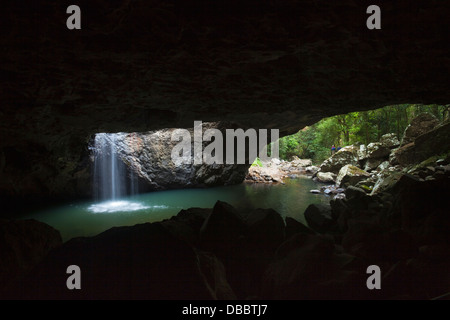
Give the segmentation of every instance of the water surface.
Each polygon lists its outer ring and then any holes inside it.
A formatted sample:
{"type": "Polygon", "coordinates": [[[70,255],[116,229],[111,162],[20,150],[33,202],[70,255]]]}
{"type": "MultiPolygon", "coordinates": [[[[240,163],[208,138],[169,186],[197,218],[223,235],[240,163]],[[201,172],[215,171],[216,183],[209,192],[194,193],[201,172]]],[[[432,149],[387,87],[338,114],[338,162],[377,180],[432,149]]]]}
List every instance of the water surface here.
{"type": "Polygon", "coordinates": [[[84,202],[70,203],[42,210],[28,214],[25,218],[32,218],[47,223],[60,231],[64,241],[74,237],[95,235],[112,227],[138,224],[139,223],[160,221],[175,215],[181,210],[193,207],[212,208],[218,200],[225,201],[245,212],[254,208],[272,208],[279,212],[283,217],[289,216],[304,222],[303,212],[310,203],[325,203],[330,199],[322,195],[311,194],[309,190],[318,188],[317,183],[306,177],[296,179],[287,179],[285,185],[255,184],[244,183],[239,185],[200,189],[187,189],[153,192],[102,202],[84,202]]]}

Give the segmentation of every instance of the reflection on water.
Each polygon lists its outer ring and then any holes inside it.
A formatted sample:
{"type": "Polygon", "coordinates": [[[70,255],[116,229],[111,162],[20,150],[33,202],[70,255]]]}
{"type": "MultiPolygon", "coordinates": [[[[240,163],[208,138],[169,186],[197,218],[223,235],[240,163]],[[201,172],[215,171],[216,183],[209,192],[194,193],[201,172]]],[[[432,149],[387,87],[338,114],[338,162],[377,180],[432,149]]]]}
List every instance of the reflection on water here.
{"type": "Polygon", "coordinates": [[[310,194],[309,189],[317,189],[317,184],[306,177],[292,180],[287,180],[285,185],[245,184],[204,189],[188,189],[152,192],[106,202],[97,203],[89,202],[74,203],[47,209],[27,215],[23,218],[33,218],[46,223],[52,226],[60,231],[64,241],[77,236],[91,236],[115,226],[135,225],[139,223],[160,221],[175,215],[182,209],[193,207],[212,208],[217,200],[228,202],[244,212],[256,208],[273,208],[283,216],[290,216],[300,221],[304,222],[303,212],[310,203],[326,203],[329,199],[322,195],[310,194]]]}

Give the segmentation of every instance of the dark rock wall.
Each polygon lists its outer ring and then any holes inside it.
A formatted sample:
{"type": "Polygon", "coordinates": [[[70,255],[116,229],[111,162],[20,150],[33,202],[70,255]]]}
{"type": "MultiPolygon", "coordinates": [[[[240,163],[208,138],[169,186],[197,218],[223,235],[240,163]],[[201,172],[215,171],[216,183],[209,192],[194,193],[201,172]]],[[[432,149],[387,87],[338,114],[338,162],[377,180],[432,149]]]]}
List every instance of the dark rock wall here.
{"type": "Polygon", "coordinates": [[[86,194],[89,178],[82,165],[89,136],[97,132],[140,132],[164,128],[191,127],[194,120],[211,121],[225,120],[233,122],[239,127],[278,128],[283,136],[327,116],[399,103],[448,103],[450,99],[448,84],[449,61],[447,23],[450,7],[442,0],[419,1],[415,0],[377,1],[382,10],[382,31],[369,31],[366,27],[366,7],[372,3],[353,0],[330,1],[298,0],[281,1],[218,1],[180,0],[126,1],[80,0],[77,4],[82,8],[82,31],[69,31],[65,26],[69,1],[40,0],[2,3],[0,36],[2,47],[0,63],[0,195],[5,196],[39,197],[86,194]]]}
{"type": "MultiPolygon", "coordinates": [[[[172,150],[179,142],[172,139],[172,135],[176,129],[167,129],[142,133],[121,133],[115,134],[115,143],[119,157],[127,169],[129,177],[136,177],[139,191],[158,190],[180,188],[203,187],[241,183],[244,179],[250,164],[194,164],[194,157],[201,159],[207,145],[212,142],[205,141],[201,150],[194,149],[194,131],[204,134],[206,130],[213,128],[219,128],[218,124],[212,123],[204,123],[200,126],[188,129],[191,139],[190,150],[190,157],[186,157],[191,163],[176,164],[172,159],[172,150]]],[[[222,129],[224,140],[225,147],[225,130],[222,129]]]]}

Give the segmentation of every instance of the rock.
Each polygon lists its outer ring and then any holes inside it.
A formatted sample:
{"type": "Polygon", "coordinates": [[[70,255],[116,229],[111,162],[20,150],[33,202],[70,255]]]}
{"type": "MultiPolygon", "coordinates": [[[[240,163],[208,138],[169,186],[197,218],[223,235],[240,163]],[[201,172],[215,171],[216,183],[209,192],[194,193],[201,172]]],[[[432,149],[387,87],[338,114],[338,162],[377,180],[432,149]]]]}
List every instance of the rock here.
{"type": "Polygon", "coordinates": [[[389,148],[391,149],[399,146],[400,144],[400,142],[397,137],[396,134],[392,133],[381,135],[380,142],[384,147],[389,148]]]}
{"type": "Polygon", "coordinates": [[[336,174],[335,174],[331,172],[318,172],[316,176],[318,180],[318,181],[326,183],[327,182],[335,182],[336,176],[337,178],[336,174]]]}
{"type": "Polygon", "coordinates": [[[46,224],[35,220],[6,220],[0,219],[0,290],[8,283],[23,275],[29,271],[45,258],[51,250],[62,245],[62,240],[59,231],[58,231],[46,224]]]}
{"type": "Polygon", "coordinates": [[[291,165],[297,167],[308,167],[312,166],[312,160],[310,159],[300,159],[296,156],[294,156],[292,162],[291,160],[291,165]]]}
{"type": "Polygon", "coordinates": [[[336,185],[341,186],[354,185],[358,183],[360,181],[370,176],[367,172],[352,165],[347,165],[343,167],[342,167],[337,177],[336,181],[336,185]]]}
{"type": "Polygon", "coordinates": [[[271,161],[272,163],[276,165],[280,165],[281,163],[280,159],[276,158],[272,158],[271,161]]]}
{"type": "MultiPolygon", "coordinates": [[[[178,141],[172,140],[172,136],[178,129],[165,129],[161,130],[142,133],[120,133],[114,134],[112,138],[105,134],[105,143],[114,143],[118,158],[122,161],[117,165],[122,165],[127,171],[127,175],[131,175],[137,180],[140,191],[158,190],[191,187],[226,185],[241,183],[245,178],[249,165],[208,164],[194,164],[188,163],[184,164],[175,164],[172,160],[172,151],[178,141]]],[[[203,123],[201,130],[204,132],[209,129],[225,130],[220,128],[214,123],[203,123]]],[[[195,155],[193,151],[186,159],[192,162],[195,155]]],[[[187,129],[193,138],[194,135],[194,128],[187,129]]],[[[208,143],[204,142],[203,149],[208,143]]],[[[192,151],[194,142],[192,138],[192,151]]]]}
{"type": "Polygon", "coordinates": [[[384,261],[396,261],[414,256],[416,252],[411,236],[404,232],[400,231],[390,231],[376,219],[363,218],[351,219],[348,222],[348,230],[344,235],[342,242],[343,247],[351,254],[358,256],[378,264],[384,261]]]}
{"type": "Polygon", "coordinates": [[[360,145],[358,150],[357,152],[358,160],[363,160],[367,158],[367,150],[366,145],[362,144],[363,145],[360,145]]]}
{"type": "Polygon", "coordinates": [[[388,177],[380,177],[376,183],[375,184],[372,190],[371,195],[373,195],[379,192],[384,192],[389,190],[392,189],[395,184],[396,184],[403,174],[404,173],[394,173],[391,175],[386,176],[388,177]]]}
{"type": "Polygon", "coordinates": [[[343,193],[338,193],[340,194],[336,194],[333,196],[333,200],[339,200],[337,199],[341,200],[346,198],[346,195],[343,193]]]}
{"type": "Polygon", "coordinates": [[[371,171],[377,168],[383,161],[383,159],[376,159],[369,158],[366,162],[364,167],[364,171],[371,171]]]}
{"type": "Polygon", "coordinates": [[[406,166],[415,162],[416,162],[415,150],[415,146],[414,142],[411,142],[411,143],[403,145],[397,149],[393,149],[390,155],[389,156],[389,161],[391,165],[394,165],[399,164],[403,166],[406,166]]]}
{"type": "Polygon", "coordinates": [[[415,152],[416,162],[422,161],[434,155],[439,156],[444,152],[448,152],[450,149],[450,121],[449,121],[440,125],[435,125],[435,127],[431,130],[422,134],[415,139],[415,152]]]}
{"type": "Polygon", "coordinates": [[[245,229],[245,222],[241,216],[233,206],[221,201],[217,201],[212,211],[203,224],[200,231],[200,244],[201,248],[213,252],[219,256],[228,254],[233,247],[237,242],[238,238],[242,235],[245,229]]]}
{"type": "Polygon", "coordinates": [[[371,193],[371,191],[372,191],[376,181],[373,181],[370,177],[369,179],[363,180],[359,182],[354,186],[361,189],[362,189],[367,193],[371,193]]]}
{"type": "Polygon", "coordinates": [[[440,159],[436,160],[436,165],[441,166],[447,165],[449,163],[445,160],[447,159],[440,159]]]}
{"type": "Polygon", "coordinates": [[[389,161],[385,161],[381,163],[377,168],[377,170],[382,171],[389,167],[389,161]]]}
{"type": "Polygon", "coordinates": [[[354,273],[342,270],[353,260],[353,256],[338,254],[332,240],[324,236],[300,234],[297,234],[284,242],[278,249],[275,259],[267,268],[263,278],[262,299],[280,299],[284,300],[299,299],[328,299],[334,296],[349,298],[363,297],[363,285],[357,285],[362,279],[354,273]]]}
{"type": "Polygon", "coordinates": [[[320,190],[312,189],[314,190],[310,190],[310,193],[319,194],[321,193],[320,190]]]}
{"type": "Polygon", "coordinates": [[[347,199],[359,198],[365,196],[366,196],[366,191],[360,188],[354,186],[350,186],[346,189],[345,194],[347,199]]]}
{"type": "Polygon", "coordinates": [[[174,236],[159,223],[146,223],[133,226],[112,228],[94,237],[72,239],[65,243],[59,249],[55,250],[25,277],[19,280],[8,293],[10,297],[24,299],[140,299],[158,300],[165,299],[209,299],[213,298],[207,287],[199,269],[199,258],[194,250],[190,245],[174,236]],[[67,290],[65,284],[68,276],[65,271],[69,265],[77,265],[81,267],[82,290],[67,290]],[[182,291],[179,284],[183,284],[182,291]]]}
{"type": "Polygon", "coordinates": [[[359,165],[358,156],[358,151],[359,149],[355,146],[346,146],[334,154],[334,155],[327,159],[321,164],[320,169],[321,172],[331,172],[338,175],[340,169],[347,164],[351,164],[355,166],[359,165]]]}
{"type": "Polygon", "coordinates": [[[305,171],[310,174],[314,174],[317,173],[318,169],[319,171],[319,167],[315,166],[309,166],[305,168],[305,171]]]}
{"type": "Polygon", "coordinates": [[[285,229],[286,235],[286,239],[288,239],[292,236],[298,233],[309,234],[315,234],[315,231],[314,231],[302,223],[298,221],[291,217],[286,217],[285,219],[286,225],[285,229]]]}
{"type": "Polygon", "coordinates": [[[378,159],[383,158],[389,156],[390,152],[391,152],[389,148],[385,146],[380,142],[374,142],[376,143],[371,143],[367,145],[367,147],[366,158],[371,159],[378,159]]]}
{"type": "Polygon", "coordinates": [[[235,300],[237,299],[236,295],[227,280],[226,271],[224,266],[222,262],[213,254],[209,252],[205,252],[196,250],[196,254],[198,259],[198,267],[206,288],[207,288],[213,300],[235,300]]]}
{"type": "Polygon", "coordinates": [[[401,146],[404,146],[410,143],[414,142],[417,137],[435,128],[439,124],[439,120],[431,114],[427,113],[422,113],[413,119],[410,124],[406,128],[401,142],[401,146]]]}
{"type": "Polygon", "coordinates": [[[326,205],[318,204],[310,204],[305,211],[304,215],[309,227],[318,232],[323,233],[331,231],[335,225],[335,222],[332,217],[331,211],[331,207],[326,205]]]}
{"type": "Polygon", "coordinates": [[[279,213],[272,209],[254,209],[245,219],[247,226],[246,239],[260,250],[274,250],[285,240],[285,225],[283,220],[279,213]]]}

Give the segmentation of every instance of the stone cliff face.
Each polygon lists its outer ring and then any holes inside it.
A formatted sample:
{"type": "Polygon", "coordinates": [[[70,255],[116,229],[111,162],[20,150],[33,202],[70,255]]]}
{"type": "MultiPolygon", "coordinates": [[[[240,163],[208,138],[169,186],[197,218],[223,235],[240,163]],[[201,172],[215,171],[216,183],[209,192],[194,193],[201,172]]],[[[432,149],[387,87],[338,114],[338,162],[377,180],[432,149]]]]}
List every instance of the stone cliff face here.
{"type": "Polygon", "coordinates": [[[319,3],[313,0],[263,1],[231,1],[167,0],[110,2],[101,0],[78,0],[82,13],[82,30],[69,31],[65,26],[69,1],[41,0],[2,3],[1,29],[2,49],[0,67],[0,192],[1,196],[46,197],[89,194],[89,176],[85,169],[89,137],[98,132],[141,132],[166,128],[190,128],[194,120],[211,121],[227,120],[243,128],[279,128],[281,135],[292,133],[327,116],[399,103],[449,103],[448,76],[449,64],[447,24],[450,9],[445,2],[406,0],[379,2],[382,12],[382,31],[369,31],[366,27],[366,4],[353,0],[319,3]]]}
{"type": "MultiPolygon", "coordinates": [[[[137,178],[140,191],[157,190],[179,188],[200,187],[235,184],[243,181],[249,166],[244,164],[239,165],[215,164],[211,165],[203,164],[193,164],[194,157],[203,155],[194,149],[194,128],[189,129],[191,137],[191,151],[189,159],[191,160],[192,164],[175,164],[171,156],[172,151],[178,141],[172,141],[172,135],[175,129],[168,129],[142,133],[121,133],[115,134],[115,143],[119,157],[126,166],[130,175],[137,178]]],[[[210,123],[202,124],[202,129],[196,128],[204,133],[208,128],[216,128],[216,124],[210,123]]],[[[209,144],[209,142],[204,142],[203,147],[209,144]]]]}

